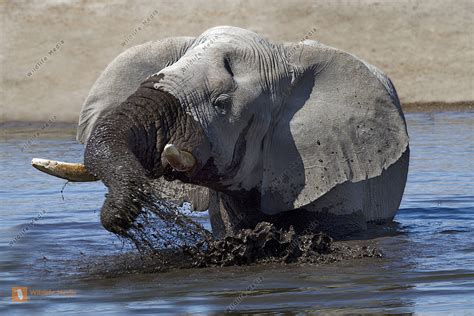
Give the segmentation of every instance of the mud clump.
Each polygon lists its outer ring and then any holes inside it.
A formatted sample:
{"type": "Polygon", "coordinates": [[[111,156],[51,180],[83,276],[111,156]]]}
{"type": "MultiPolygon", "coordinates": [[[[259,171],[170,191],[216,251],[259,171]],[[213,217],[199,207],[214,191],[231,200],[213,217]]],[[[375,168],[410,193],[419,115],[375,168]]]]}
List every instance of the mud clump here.
{"type": "Polygon", "coordinates": [[[271,223],[261,222],[253,229],[244,229],[232,236],[227,236],[223,239],[210,241],[206,245],[202,242],[192,247],[183,247],[183,252],[192,258],[193,265],[199,267],[219,266],[242,265],[246,265],[254,263],[271,262],[282,262],[286,263],[308,261],[318,257],[323,254],[328,254],[331,252],[332,238],[323,233],[318,233],[302,235],[297,235],[291,226],[289,230],[276,229],[271,223]]]}

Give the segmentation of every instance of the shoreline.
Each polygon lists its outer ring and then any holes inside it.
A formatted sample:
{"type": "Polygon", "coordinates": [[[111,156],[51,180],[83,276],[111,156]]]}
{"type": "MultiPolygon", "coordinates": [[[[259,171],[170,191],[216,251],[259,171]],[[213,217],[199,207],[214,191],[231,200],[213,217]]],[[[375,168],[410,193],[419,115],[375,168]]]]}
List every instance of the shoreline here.
{"type": "Polygon", "coordinates": [[[405,113],[418,112],[429,112],[458,111],[470,111],[474,110],[474,101],[460,101],[454,102],[432,101],[426,102],[401,102],[402,108],[405,113]]]}
{"type": "Polygon", "coordinates": [[[197,37],[210,28],[221,25],[240,27],[255,32],[275,43],[297,43],[305,39],[313,40],[352,54],[383,71],[391,80],[406,111],[434,111],[445,110],[445,106],[432,101],[474,101],[472,54],[472,1],[466,0],[431,1],[421,0],[382,1],[378,0],[341,1],[303,0],[276,3],[270,0],[256,0],[243,6],[235,1],[174,1],[161,5],[149,0],[140,0],[131,11],[129,1],[115,0],[113,6],[107,1],[46,0],[42,1],[0,1],[0,10],[4,16],[2,28],[0,90],[2,94],[2,108],[0,122],[11,121],[46,121],[53,117],[55,122],[77,122],[81,108],[94,83],[110,62],[127,49],[154,40],[180,36],[197,37]]]}
{"type": "MultiPolygon", "coordinates": [[[[401,102],[404,113],[433,112],[442,112],[455,111],[459,112],[470,111],[474,111],[474,101],[442,102],[444,101],[432,101],[428,102],[401,102]]],[[[27,129],[38,128],[44,125],[48,121],[33,120],[35,121],[23,120],[8,120],[0,121],[0,129],[4,130],[9,129],[27,129]]],[[[48,129],[52,130],[71,129],[76,129],[77,125],[77,121],[54,121],[48,129]]]]}

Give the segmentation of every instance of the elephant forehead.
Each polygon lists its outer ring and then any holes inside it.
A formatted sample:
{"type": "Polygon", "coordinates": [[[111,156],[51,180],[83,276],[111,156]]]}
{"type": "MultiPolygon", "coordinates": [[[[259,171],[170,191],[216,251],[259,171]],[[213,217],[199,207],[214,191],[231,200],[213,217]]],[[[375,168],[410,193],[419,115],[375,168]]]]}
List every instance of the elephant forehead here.
{"type": "Polygon", "coordinates": [[[261,38],[261,36],[254,32],[244,29],[236,27],[228,26],[218,26],[207,30],[197,37],[195,42],[193,46],[200,45],[204,43],[217,41],[218,42],[233,42],[236,38],[239,42],[243,42],[257,38],[261,38]]]}

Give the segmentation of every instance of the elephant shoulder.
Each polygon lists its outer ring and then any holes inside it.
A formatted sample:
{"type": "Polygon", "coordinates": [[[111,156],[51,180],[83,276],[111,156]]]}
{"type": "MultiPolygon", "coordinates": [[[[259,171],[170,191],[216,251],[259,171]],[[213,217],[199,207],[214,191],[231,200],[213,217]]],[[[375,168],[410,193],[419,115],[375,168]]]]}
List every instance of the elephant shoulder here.
{"type": "Polygon", "coordinates": [[[184,54],[194,41],[194,38],[188,37],[175,37],[149,42],[129,48],[116,57],[106,68],[101,74],[93,85],[82,107],[80,115],[76,138],[82,143],[86,143],[97,119],[104,113],[112,109],[120,104],[137,89],[142,81],[152,74],[175,62],[184,54]]]}

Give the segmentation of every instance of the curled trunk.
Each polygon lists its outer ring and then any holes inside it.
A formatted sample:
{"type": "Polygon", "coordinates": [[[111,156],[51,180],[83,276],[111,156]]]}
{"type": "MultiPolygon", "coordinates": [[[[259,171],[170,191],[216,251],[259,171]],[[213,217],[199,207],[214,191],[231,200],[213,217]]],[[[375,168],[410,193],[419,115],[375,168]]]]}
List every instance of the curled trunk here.
{"type": "Polygon", "coordinates": [[[103,227],[112,232],[124,235],[126,230],[140,211],[142,204],[148,197],[150,190],[149,180],[163,175],[164,168],[161,163],[161,155],[173,132],[174,126],[171,122],[175,122],[180,108],[175,98],[167,93],[143,85],[123,103],[102,117],[96,124],[87,143],[84,156],[84,160],[87,170],[102,181],[109,190],[101,212],[101,220],[103,227]]]}

